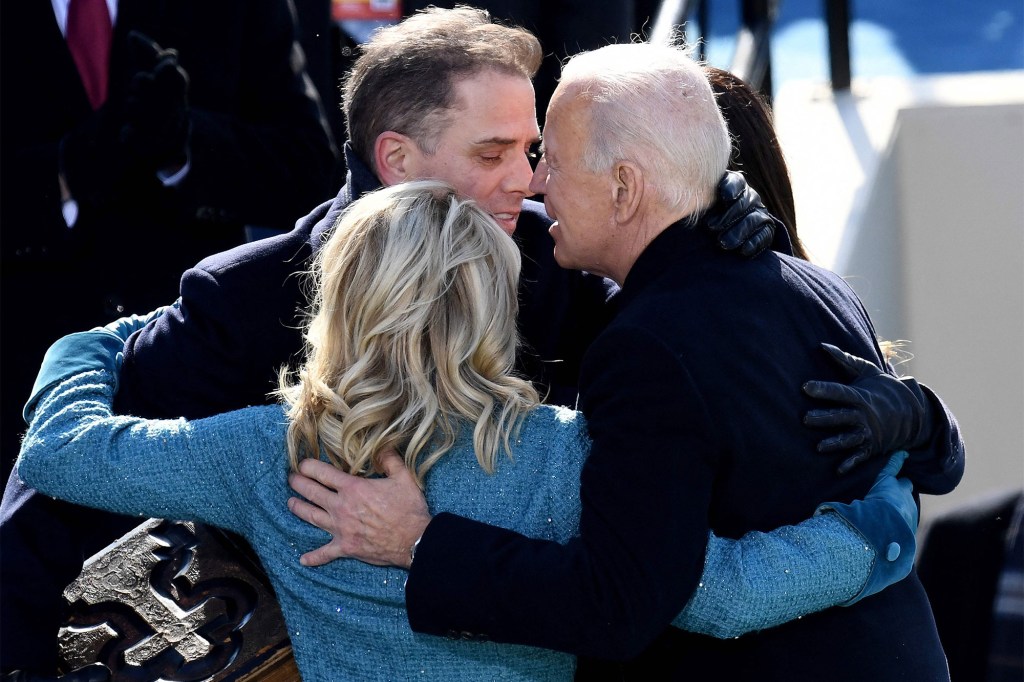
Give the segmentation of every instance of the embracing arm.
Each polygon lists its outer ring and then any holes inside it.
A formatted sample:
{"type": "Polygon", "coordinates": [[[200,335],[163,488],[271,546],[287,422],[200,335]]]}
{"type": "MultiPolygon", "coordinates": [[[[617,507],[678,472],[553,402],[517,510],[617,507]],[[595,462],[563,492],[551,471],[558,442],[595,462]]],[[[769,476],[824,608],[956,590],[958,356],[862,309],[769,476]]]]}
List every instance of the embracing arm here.
{"type": "Polygon", "coordinates": [[[706,511],[711,475],[704,449],[709,438],[687,377],[664,346],[629,333],[609,341],[594,362],[605,369],[597,373],[604,382],[589,392],[594,445],[582,469],[580,496],[582,510],[578,536],[563,544],[537,539],[449,513],[423,518],[423,498],[411,482],[398,494],[376,494],[373,489],[395,485],[397,479],[360,479],[335,472],[330,480],[293,477],[292,487],[312,503],[292,503],[293,512],[321,526],[328,519],[337,523],[333,545],[315,553],[314,563],[344,555],[372,563],[409,564],[408,552],[423,527],[405,590],[410,625],[418,632],[527,644],[595,657],[625,659],[634,657],[677,616],[699,581],[708,534],[706,511]],[[658,371],[638,371],[606,362],[608,353],[653,363],[658,371]],[[644,411],[631,409],[644,403],[644,411]]]}
{"type": "Polygon", "coordinates": [[[840,453],[848,455],[838,471],[843,473],[869,458],[904,449],[910,454],[902,473],[912,480],[918,492],[928,494],[946,494],[957,486],[964,474],[965,452],[957,421],[946,405],[929,389],[910,376],[897,378],[890,367],[885,370],[862,358],[849,354],[830,344],[823,343],[822,348],[844,371],[848,383],[807,381],[803,390],[810,396],[839,406],[812,410],[806,414],[805,423],[813,428],[846,429],[841,434],[822,439],[818,449],[824,453],[840,453]]]}
{"type": "Polygon", "coordinates": [[[259,449],[258,439],[252,439],[245,416],[198,422],[179,420],[150,420],[112,415],[111,400],[116,387],[118,354],[121,347],[118,337],[105,329],[64,336],[49,349],[40,376],[56,376],[71,357],[78,372],[57,384],[43,389],[25,409],[31,420],[17,464],[20,476],[30,485],[55,497],[120,513],[168,518],[194,519],[234,530],[244,529],[244,496],[253,484],[254,471],[240,465],[246,450],[259,449]],[[231,445],[245,441],[245,448],[231,445]],[[244,430],[248,438],[237,437],[244,430]]]}
{"type": "MultiPolygon", "coordinates": [[[[898,453],[880,474],[865,499],[848,504],[824,503],[812,519],[765,533],[754,531],[734,540],[710,534],[702,575],[691,600],[671,624],[683,630],[727,639],[771,627],[835,605],[849,606],[907,577],[912,567],[916,549],[917,509],[909,480],[894,478],[907,453],[898,453]]],[[[394,452],[381,457],[387,477],[364,486],[365,479],[354,478],[321,461],[307,460],[299,467],[303,475],[293,475],[291,485],[307,499],[291,498],[288,505],[299,517],[333,534],[331,543],[301,557],[303,565],[321,565],[341,556],[357,556],[373,563],[407,568],[415,561],[411,552],[431,521],[424,499],[402,459],[394,452]],[[387,505],[395,514],[383,522],[372,515],[360,515],[357,522],[346,525],[344,512],[337,514],[339,499],[371,508],[387,505]]],[[[586,457],[585,450],[566,452],[565,457],[586,457]]]]}
{"type": "Polygon", "coordinates": [[[691,600],[672,624],[678,628],[722,638],[730,638],[775,626],[832,606],[849,606],[905,578],[911,571],[916,553],[917,508],[909,480],[895,478],[908,454],[901,452],[893,455],[864,499],[845,504],[828,502],[820,505],[814,517],[793,526],[784,526],[767,533],[751,532],[736,540],[723,539],[711,534],[701,581],[691,600]]]}
{"type": "Polygon", "coordinates": [[[751,532],[736,541],[710,536],[702,579],[688,604],[672,623],[677,628],[725,639],[776,626],[808,614],[846,602],[858,592],[858,583],[865,581],[876,558],[874,551],[850,528],[834,517],[824,515],[767,533],[751,532]]]}
{"type": "Polygon", "coordinates": [[[277,370],[302,348],[297,316],[302,300],[301,279],[295,274],[306,266],[310,251],[308,241],[312,226],[328,212],[326,204],[314,211],[292,233],[244,245],[207,259],[183,275],[179,305],[127,339],[114,408],[117,413],[160,418],[182,416],[193,419],[267,402],[269,392],[275,387],[277,370]]]}
{"type": "MultiPolygon", "coordinates": [[[[596,471],[593,451],[583,468],[581,535],[565,545],[534,539],[448,513],[430,518],[418,490],[398,463],[387,479],[373,481],[351,477],[316,462],[303,463],[304,477],[293,477],[293,487],[310,502],[294,499],[290,506],[299,516],[333,533],[331,544],[304,557],[304,563],[321,563],[343,555],[371,562],[409,566],[409,551],[421,533],[407,586],[409,617],[413,630],[533,644],[607,658],[632,657],[676,616],[688,597],[693,597],[674,624],[685,629],[724,638],[769,627],[821,609],[853,602],[905,577],[913,560],[917,510],[907,482],[896,484],[893,470],[887,470],[865,501],[847,505],[828,505],[832,511],[800,525],[730,540],[710,536],[705,563],[703,546],[709,535],[686,534],[698,523],[665,522],[666,518],[684,516],[682,500],[693,498],[677,484],[693,478],[675,471],[676,467],[703,463],[701,457],[646,457],[645,466],[621,467],[617,457],[607,457],[596,471]],[[599,503],[592,482],[620,497],[599,503]],[[686,543],[695,546],[693,564],[677,557],[686,543]],[[674,597],[681,600],[675,612],[655,611],[674,597]],[[899,542],[901,561],[892,555],[891,543],[899,542]]],[[[644,403],[656,407],[637,417],[670,433],[673,416],[690,413],[667,400],[644,403]]],[[[680,439],[698,427],[689,423],[673,435],[680,439]]],[[[644,453],[664,452],[672,443],[661,443],[662,448],[644,448],[644,453]]],[[[608,436],[590,420],[592,434],[608,436]]],[[[657,357],[657,348],[646,348],[645,358],[657,357]]],[[[665,372],[637,374],[665,378],[665,372]]],[[[604,388],[612,393],[620,388],[611,383],[604,388]]]]}

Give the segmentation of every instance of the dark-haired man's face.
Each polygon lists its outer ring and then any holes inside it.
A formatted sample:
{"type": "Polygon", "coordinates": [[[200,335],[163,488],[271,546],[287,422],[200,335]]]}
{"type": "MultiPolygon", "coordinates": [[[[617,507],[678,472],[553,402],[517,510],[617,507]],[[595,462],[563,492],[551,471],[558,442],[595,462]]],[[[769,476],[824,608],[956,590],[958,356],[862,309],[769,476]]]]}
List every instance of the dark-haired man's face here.
{"type": "Polygon", "coordinates": [[[410,157],[406,169],[413,179],[439,179],[450,184],[461,194],[474,200],[495,219],[509,235],[514,231],[524,198],[530,196],[529,185],[533,170],[529,158],[530,149],[539,141],[539,130],[536,118],[534,89],[528,78],[491,71],[485,71],[456,83],[457,105],[450,113],[451,123],[439,138],[436,153],[428,155],[417,149],[410,157]]]}

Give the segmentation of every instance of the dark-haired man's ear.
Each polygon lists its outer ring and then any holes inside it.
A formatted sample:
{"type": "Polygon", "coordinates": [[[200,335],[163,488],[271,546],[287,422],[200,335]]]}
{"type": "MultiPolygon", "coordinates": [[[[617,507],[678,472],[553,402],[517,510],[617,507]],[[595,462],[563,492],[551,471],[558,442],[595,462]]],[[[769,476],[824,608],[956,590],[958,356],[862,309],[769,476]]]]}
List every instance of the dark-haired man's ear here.
{"type": "Polygon", "coordinates": [[[419,151],[411,139],[404,135],[393,131],[385,131],[377,137],[374,147],[374,165],[379,179],[384,186],[391,186],[409,180],[416,179],[412,174],[415,168],[410,155],[415,155],[419,151]]]}

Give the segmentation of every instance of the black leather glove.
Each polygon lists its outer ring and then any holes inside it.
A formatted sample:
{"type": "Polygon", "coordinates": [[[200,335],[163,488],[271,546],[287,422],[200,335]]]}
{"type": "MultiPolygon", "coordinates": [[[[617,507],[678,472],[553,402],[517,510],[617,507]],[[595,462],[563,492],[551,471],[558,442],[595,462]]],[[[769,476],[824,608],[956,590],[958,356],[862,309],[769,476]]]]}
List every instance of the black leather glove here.
{"type": "Polygon", "coordinates": [[[21,670],[8,673],[3,676],[3,682],[107,682],[112,678],[109,669],[102,664],[96,663],[78,669],[61,676],[43,675],[21,670]]]}
{"type": "Polygon", "coordinates": [[[851,427],[840,434],[823,439],[818,445],[818,452],[829,454],[849,454],[838,468],[840,475],[876,455],[921,447],[929,441],[932,422],[930,402],[917,382],[911,377],[897,378],[864,359],[849,354],[830,344],[823,343],[822,347],[844,370],[850,380],[849,384],[821,381],[808,381],[802,388],[812,398],[840,403],[843,407],[809,410],[803,421],[808,427],[829,429],[851,427]]]}
{"type": "Polygon", "coordinates": [[[741,255],[748,258],[754,258],[770,247],[776,230],[786,230],[785,226],[767,211],[758,193],[749,186],[742,174],[734,171],[727,171],[717,186],[716,192],[718,201],[706,214],[704,224],[715,236],[719,245],[726,250],[738,250],[741,255]]]}
{"type": "Polygon", "coordinates": [[[140,166],[148,170],[176,170],[186,163],[189,135],[188,99],[189,77],[179,63],[176,50],[165,49],[141,33],[133,30],[128,37],[129,58],[135,72],[128,85],[123,108],[123,123],[120,133],[120,141],[140,166]]]}

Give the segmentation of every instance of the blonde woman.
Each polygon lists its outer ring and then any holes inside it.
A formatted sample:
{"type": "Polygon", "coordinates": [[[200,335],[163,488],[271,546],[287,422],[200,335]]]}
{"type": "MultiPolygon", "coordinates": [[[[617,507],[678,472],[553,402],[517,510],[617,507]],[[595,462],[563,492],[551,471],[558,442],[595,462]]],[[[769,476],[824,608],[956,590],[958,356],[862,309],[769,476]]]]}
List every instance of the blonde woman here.
{"type": "MultiPolygon", "coordinates": [[[[442,183],[423,181],[382,189],[355,202],[343,216],[315,263],[306,355],[296,374],[281,373],[279,405],[253,407],[201,420],[148,420],[111,414],[119,351],[131,322],[63,337],[50,349],[25,414],[32,420],[17,464],[24,481],[48,494],[117,512],[201,521],[233,530],[249,539],[268,573],[285,616],[299,669],[306,680],[371,679],[572,679],[575,663],[573,656],[536,648],[419,635],[409,629],[404,604],[405,571],[343,560],[315,568],[299,566],[299,556],[324,542],[323,532],[287,512],[288,475],[304,457],[321,458],[350,473],[376,475],[375,452],[395,447],[424,489],[432,512],[449,511],[556,542],[567,542],[576,532],[579,514],[579,468],[590,446],[585,425],[578,412],[540,405],[532,385],[514,375],[519,252],[491,217],[442,183]]],[[[911,546],[917,518],[908,484],[892,477],[902,460],[897,458],[867,500],[768,534],[752,534],[735,541],[711,537],[704,583],[675,625],[723,637],[770,626],[828,606],[852,602],[905,576],[910,563],[885,562],[874,550],[873,523],[864,523],[866,509],[903,527],[911,546]]]]}

